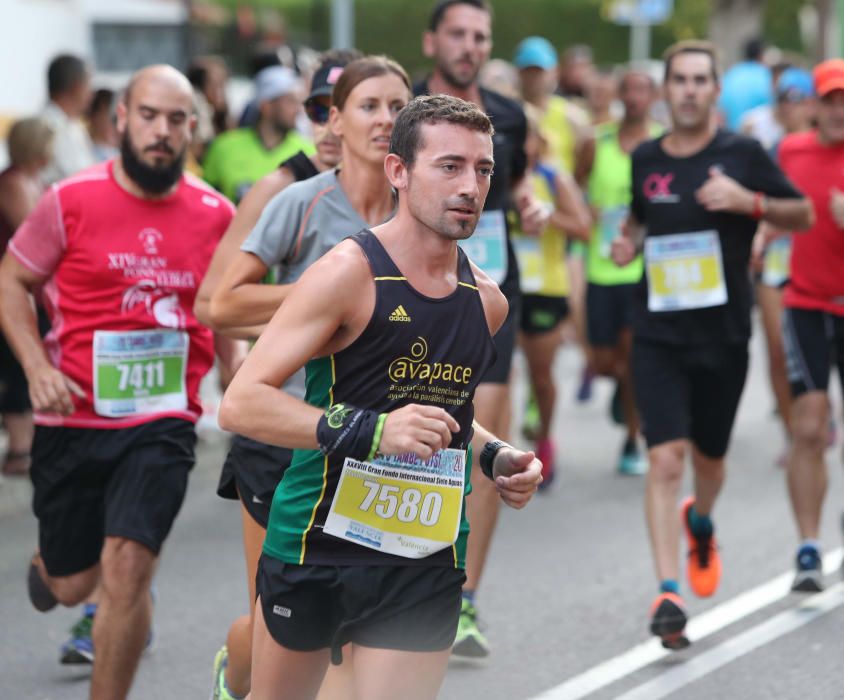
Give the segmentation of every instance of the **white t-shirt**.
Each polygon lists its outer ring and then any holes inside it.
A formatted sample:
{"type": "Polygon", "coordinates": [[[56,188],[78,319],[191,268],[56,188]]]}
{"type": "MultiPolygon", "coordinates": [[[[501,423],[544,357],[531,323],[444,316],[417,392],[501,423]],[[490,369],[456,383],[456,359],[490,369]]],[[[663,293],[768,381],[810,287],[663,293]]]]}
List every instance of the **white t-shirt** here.
{"type": "Polygon", "coordinates": [[[42,178],[47,186],[57,182],[93,165],[97,162],[94,155],[93,145],[88,132],[81,120],[71,118],[55,102],[49,101],[41,116],[52,128],[55,134],[53,144],[53,157],[49,165],[43,171],[42,178]]]}

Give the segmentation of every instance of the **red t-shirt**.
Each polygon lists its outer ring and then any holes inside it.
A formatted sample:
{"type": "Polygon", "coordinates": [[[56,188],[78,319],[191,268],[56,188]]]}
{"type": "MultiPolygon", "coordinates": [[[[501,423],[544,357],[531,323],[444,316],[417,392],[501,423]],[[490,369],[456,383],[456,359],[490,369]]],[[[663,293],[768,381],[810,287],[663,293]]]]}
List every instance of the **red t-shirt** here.
{"type": "Polygon", "coordinates": [[[51,187],[13,237],[8,250],[28,269],[47,278],[43,296],[52,327],[44,341],[51,363],[85,390],[85,400],[74,397],[75,411],[70,416],[35,414],[37,424],[90,428],[122,428],[169,416],[196,421],[201,413],[198,392],[201,379],[211,367],[214,354],[212,333],[198,322],[193,313],[195,295],[217,245],[233,216],[234,208],[225,197],[190,175],[183,176],[174,194],[160,200],[144,200],[127,193],[114,179],[112,161],[86,170],[51,187]]]}
{"type": "Polygon", "coordinates": [[[781,168],[795,184],[813,203],[816,220],[812,228],[804,232],[796,232],[792,239],[790,282],[785,291],[784,304],[788,307],[825,311],[838,315],[844,314],[844,231],[835,223],[830,210],[831,189],[836,188],[844,192],[844,144],[830,146],[820,143],[816,131],[788,135],[780,144],[778,157],[781,168]]]}

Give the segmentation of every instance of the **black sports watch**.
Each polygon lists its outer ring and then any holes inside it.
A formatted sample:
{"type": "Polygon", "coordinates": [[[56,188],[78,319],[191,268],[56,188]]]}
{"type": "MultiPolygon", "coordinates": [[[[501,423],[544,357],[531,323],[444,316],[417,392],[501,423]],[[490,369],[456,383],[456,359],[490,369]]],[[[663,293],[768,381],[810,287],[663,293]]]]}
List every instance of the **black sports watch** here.
{"type": "Polygon", "coordinates": [[[479,456],[479,461],[482,472],[491,480],[493,480],[493,462],[499,450],[505,447],[512,447],[507,443],[500,440],[495,440],[486,443],[483,448],[479,456]]]}

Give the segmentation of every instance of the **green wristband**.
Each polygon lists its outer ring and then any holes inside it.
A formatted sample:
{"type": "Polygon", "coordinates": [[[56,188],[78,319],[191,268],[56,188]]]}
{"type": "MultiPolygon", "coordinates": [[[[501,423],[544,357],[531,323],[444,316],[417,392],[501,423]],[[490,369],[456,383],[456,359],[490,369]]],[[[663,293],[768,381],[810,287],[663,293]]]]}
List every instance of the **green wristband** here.
{"type": "Polygon", "coordinates": [[[380,446],[384,426],[387,416],[386,412],[379,415],[377,420],[373,437],[371,449],[366,461],[372,460],[375,456],[380,446]]]}

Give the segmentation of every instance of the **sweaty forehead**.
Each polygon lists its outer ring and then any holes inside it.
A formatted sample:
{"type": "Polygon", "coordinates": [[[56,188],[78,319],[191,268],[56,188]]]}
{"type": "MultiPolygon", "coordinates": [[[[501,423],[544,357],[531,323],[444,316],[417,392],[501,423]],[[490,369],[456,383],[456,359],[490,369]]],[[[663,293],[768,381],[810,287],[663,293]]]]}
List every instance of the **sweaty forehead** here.
{"type": "Polygon", "coordinates": [[[474,160],[484,158],[492,159],[493,155],[492,139],[489,134],[457,124],[445,122],[431,124],[423,124],[421,128],[421,147],[418,152],[433,160],[446,155],[455,155],[464,157],[468,160],[474,160]]]}
{"type": "Polygon", "coordinates": [[[488,35],[491,31],[491,19],[489,13],[478,8],[463,4],[458,4],[448,8],[445,13],[439,27],[439,30],[460,30],[476,32],[481,32],[488,35]]]}
{"type": "Polygon", "coordinates": [[[165,111],[175,111],[179,110],[189,112],[193,109],[193,96],[189,86],[169,76],[148,75],[139,77],[131,87],[129,98],[129,105],[134,106],[142,105],[165,111]]]}
{"type": "Polygon", "coordinates": [[[671,64],[671,74],[677,74],[692,75],[704,73],[710,74],[712,70],[712,62],[711,58],[708,54],[701,52],[689,52],[685,53],[680,53],[673,57],[671,64]]]}

